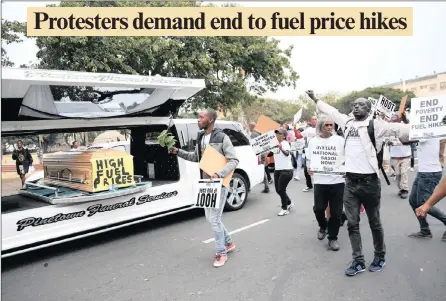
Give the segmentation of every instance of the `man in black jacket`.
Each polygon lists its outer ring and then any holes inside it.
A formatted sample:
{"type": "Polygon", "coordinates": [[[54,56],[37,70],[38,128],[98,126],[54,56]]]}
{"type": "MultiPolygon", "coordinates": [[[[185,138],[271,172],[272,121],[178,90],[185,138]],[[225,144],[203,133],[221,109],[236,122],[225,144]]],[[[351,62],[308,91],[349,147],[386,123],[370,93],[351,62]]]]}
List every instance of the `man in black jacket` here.
{"type": "Polygon", "coordinates": [[[25,183],[25,175],[28,173],[29,169],[33,162],[33,159],[28,149],[24,148],[22,140],[18,140],[17,143],[17,149],[14,150],[12,155],[12,159],[17,161],[16,162],[16,168],[17,172],[20,177],[22,182],[22,187],[25,183]]]}

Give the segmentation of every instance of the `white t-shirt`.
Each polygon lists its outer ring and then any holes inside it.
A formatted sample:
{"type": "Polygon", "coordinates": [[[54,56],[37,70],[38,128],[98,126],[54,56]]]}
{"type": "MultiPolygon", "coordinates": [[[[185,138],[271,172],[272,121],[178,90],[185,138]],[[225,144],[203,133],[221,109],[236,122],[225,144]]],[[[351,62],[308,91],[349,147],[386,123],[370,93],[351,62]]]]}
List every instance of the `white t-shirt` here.
{"type": "Polygon", "coordinates": [[[346,172],[350,173],[363,174],[374,174],[376,173],[373,167],[369,161],[368,155],[364,146],[363,145],[358,132],[358,127],[363,125],[368,126],[369,122],[369,119],[362,121],[356,121],[354,120],[349,122],[347,126],[351,126],[350,131],[345,133],[346,140],[345,147],[345,168],[346,172]]]}
{"type": "Polygon", "coordinates": [[[206,148],[206,147],[209,143],[211,135],[212,134],[207,134],[209,135],[204,135],[202,139],[201,144],[202,154],[206,148]]]}
{"type": "Polygon", "coordinates": [[[316,135],[316,129],[317,128],[309,126],[311,127],[307,127],[302,133],[302,136],[307,139],[306,140],[307,144],[306,143],[307,147],[312,138],[314,138],[316,135]]]}
{"type": "MultiPolygon", "coordinates": [[[[307,158],[308,162],[308,166],[311,166],[311,157],[312,151],[318,146],[322,146],[331,145],[336,146],[336,150],[343,150],[345,141],[344,138],[338,135],[334,134],[328,138],[322,138],[319,136],[317,136],[311,140],[309,144],[307,158]]],[[[346,181],[342,175],[338,175],[332,174],[334,175],[321,174],[315,173],[313,177],[313,184],[334,184],[343,183],[346,181]]]]}
{"type": "MultiPolygon", "coordinates": [[[[292,158],[290,153],[288,156],[284,155],[282,151],[281,151],[277,148],[276,150],[275,148],[274,156],[275,170],[293,170],[292,161],[291,163],[292,158]]],[[[282,148],[285,151],[290,151],[290,144],[286,141],[285,140],[281,142],[282,148]]]]}
{"type": "Polygon", "coordinates": [[[393,158],[410,157],[411,155],[411,149],[410,145],[404,145],[400,144],[402,145],[394,145],[390,146],[390,157],[393,158]]]}
{"type": "Polygon", "coordinates": [[[442,169],[439,156],[440,154],[440,139],[436,138],[435,139],[421,140],[419,142],[417,151],[418,159],[418,172],[441,172],[442,169]]]}

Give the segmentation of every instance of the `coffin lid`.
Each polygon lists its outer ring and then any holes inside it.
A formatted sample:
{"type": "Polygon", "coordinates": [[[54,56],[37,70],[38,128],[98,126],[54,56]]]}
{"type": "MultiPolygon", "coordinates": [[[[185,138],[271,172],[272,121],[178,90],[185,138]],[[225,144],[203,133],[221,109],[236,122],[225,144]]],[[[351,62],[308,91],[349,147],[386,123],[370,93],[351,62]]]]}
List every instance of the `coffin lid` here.
{"type": "Polygon", "coordinates": [[[155,116],[162,117],[169,116],[179,108],[186,100],[205,88],[205,79],[192,79],[155,76],[148,76],[120,74],[83,72],[52,70],[16,68],[2,68],[2,121],[45,120],[80,118],[82,119],[119,117],[130,116],[155,116]],[[97,86],[108,91],[142,89],[142,91],[129,96],[129,101],[138,96],[142,100],[136,107],[127,110],[116,103],[112,110],[107,109],[107,105],[99,104],[88,101],[72,101],[64,102],[55,100],[49,86],[93,87],[98,90],[97,86]]]}

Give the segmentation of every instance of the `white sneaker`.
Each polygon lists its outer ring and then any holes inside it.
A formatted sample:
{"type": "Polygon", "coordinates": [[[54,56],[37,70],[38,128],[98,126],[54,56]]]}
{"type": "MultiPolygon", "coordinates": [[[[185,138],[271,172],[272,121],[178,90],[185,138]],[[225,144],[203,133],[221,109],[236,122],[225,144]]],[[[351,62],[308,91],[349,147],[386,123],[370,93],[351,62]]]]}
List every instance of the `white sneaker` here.
{"type": "Polygon", "coordinates": [[[295,179],[293,180],[300,181],[300,177],[297,176],[293,178],[295,179]]]}
{"type": "Polygon", "coordinates": [[[278,214],[278,216],[282,216],[287,215],[289,214],[289,210],[284,210],[282,209],[278,214]]]}
{"type": "Polygon", "coordinates": [[[290,202],[292,203],[289,205],[288,204],[287,210],[289,210],[294,207],[294,202],[290,202]]]}
{"type": "Polygon", "coordinates": [[[410,171],[413,172],[414,172],[414,168],[410,168],[410,171]]]}
{"type": "Polygon", "coordinates": [[[303,192],[308,192],[314,189],[310,188],[306,187],[307,188],[303,189],[303,192]]]}

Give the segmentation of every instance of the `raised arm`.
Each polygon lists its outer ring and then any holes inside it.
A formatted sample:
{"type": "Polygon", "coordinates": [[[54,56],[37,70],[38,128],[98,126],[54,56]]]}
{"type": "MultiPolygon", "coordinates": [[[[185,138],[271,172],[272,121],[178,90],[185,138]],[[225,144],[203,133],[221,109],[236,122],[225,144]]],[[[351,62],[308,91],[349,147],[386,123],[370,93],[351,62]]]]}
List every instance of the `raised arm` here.
{"type": "Polygon", "coordinates": [[[322,114],[326,115],[336,123],[342,128],[344,128],[347,122],[350,118],[345,114],[340,113],[337,109],[326,103],[315,96],[314,91],[310,90],[306,91],[306,92],[311,99],[316,103],[317,108],[322,114]]]}

